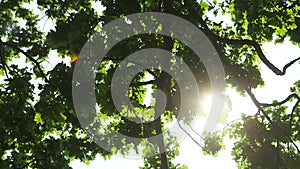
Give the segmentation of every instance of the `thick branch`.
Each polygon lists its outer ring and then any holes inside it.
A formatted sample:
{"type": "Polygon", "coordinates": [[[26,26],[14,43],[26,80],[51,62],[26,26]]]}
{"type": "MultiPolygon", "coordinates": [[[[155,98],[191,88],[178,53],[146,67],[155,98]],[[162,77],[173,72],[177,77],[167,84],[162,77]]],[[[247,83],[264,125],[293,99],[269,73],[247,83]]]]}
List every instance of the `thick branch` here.
{"type": "Polygon", "coordinates": [[[23,50],[16,45],[16,44],[9,42],[4,42],[0,40],[0,43],[13,49],[21,53],[31,61],[35,64],[41,74],[46,81],[48,81],[48,80],[41,67],[40,63],[35,59],[23,50]]]}
{"type": "MultiPolygon", "coordinates": [[[[150,69],[144,69],[155,78],[159,78],[158,77],[155,73],[156,72],[154,72],[150,69]]],[[[132,63],[142,68],[146,68],[144,66],[140,64],[133,61],[131,61],[132,63]]]]}
{"type": "Polygon", "coordinates": [[[277,75],[285,75],[287,68],[288,68],[293,64],[299,60],[300,60],[300,57],[297,58],[293,60],[284,66],[282,71],[280,70],[267,59],[262,50],[260,45],[255,41],[251,40],[241,40],[233,39],[223,38],[215,36],[214,35],[214,39],[221,42],[234,45],[248,45],[254,47],[259,57],[263,63],[277,75]]]}
{"type": "Polygon", "coordinates": [[[208,27],[208,26],[205,21],[201,18],[188,1],[189,0],[185,0],[186,3],[189,9],[189,10],[194,17],[197,18],[198,22],[201,24],[202,28],[201,30],[212,40],[213,40],[229,44],[234,45],[248,45],[254,47],[259,57],[263,63],[277,75],[284,75],[286,72],[287,68],[288,68],[293,64],[299,60],[300,60],[300,57],[297,58],[293,60],[284,66],[282,71],[280,70],[273,64],[267,59],[262,50],[260,44],[253,40],[243,40],[223,38],[219,37],[212,32],[208,27]]]}
{"type": "MultiPolygon", "coordinates": [[[[159,136],[157,141],[160,155],[161,165],[161,169],[169,169],[168,159],[167,156],[164,140],[164,136],[162,130],[161,112],[158,112],[157,108],[156,107],[160,107],[158,106],[162,103],[160,103],[159,98],[156,98],[155,108],[155,113],[154,118],[157,119],[158,119],[158,121],[155,126],[155,129],[157,133],[161,133],[159,136]]],[[[164,89],[166,85],[170,85],[168,84],[166,84],[165,72],[162,72],[158,79],[157,80],[157,89],[163,90],[164,89]]],[[[167,96],[167,101],[169,100],[167,96]]]]}
{"type": "MultiPolygon", "coordinates": [[[[161,133],[159,140],[158,139],[159,144],[159,148],[161,164],[161,169],[169,169],[168,157],[167,156],[162,130],[161,113],[159,109],[161,103],[159,103],[160,98],[156,97],[155,110],[155,116],[154,114],[155,119],[159,119],[159,121],[156,126],[156,131],[158,131],[158,133],[161,133]]],[[[157,89],[164,91],[165,91],[167,102],[167,107],[172,100],[171,101],[170,91],[170,78],[169,78],[167,73],[163,71],[162,71],[160,75],[157,79],[157,89]]],[[[176,11],[173,9],[173,5],[171,0],[163,0],[163,6],[165,10],[165,12],[172,13],[176,11]]],[[[171,38],[169,37],[164,37],[164,49],[171,51],[173,47],[173,42],[171,38]]],[[[166,57],[165,56],[163,63],[165,63],[161,66],[163,66],[162,70],[168,70],[170,67],[170,60],[166,57]]]]}
{"type": "MultiPolygon", "coordinates": [[[[290,119],[289,124],[291,134],[292,132],[292,122],[294,117],[294,113],[296,110],[296,109],[300,102],[300,99],[298,99],[294,106],[293,107],[293,108],[290,115],[290,119]]],[[[288,145],[288,149],[290,149],[289,143],[288,145]]]]}
{"type": "Polygon", "coordinates": [[[133,87],[137,87],[146,85],[153,84],[157,81],[155,80],[150,80],[145,82],[141,82],[131,83],[130,86],[133,87]]]}
{"type": "Polygon", "coordinates": [[[10,71],[9,67],[6,63],[5,58],[4,60],[4,55],[2,45],[1,43],[0,48],[0,57],[1,63],[3,67],[4,72],[7,78],[8,78],[8,74],[6,68],[10,71]]]}

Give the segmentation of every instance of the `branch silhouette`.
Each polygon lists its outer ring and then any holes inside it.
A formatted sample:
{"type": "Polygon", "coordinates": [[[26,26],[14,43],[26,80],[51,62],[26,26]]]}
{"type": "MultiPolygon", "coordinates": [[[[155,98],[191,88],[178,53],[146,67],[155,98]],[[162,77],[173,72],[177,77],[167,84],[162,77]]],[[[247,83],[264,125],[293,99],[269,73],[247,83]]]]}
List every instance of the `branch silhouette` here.
{"type": "Polygon", "coordinates": [[[228,44],[240,46],[247,45],[254,47],[259,57],[264,64],[277,75],[285,75],[287,69],[291,66],[296,62],[300,60],[300,57],[297,58],[293,60],[286,64],[283,68],[283,70],[281,70],[269,61],[263,52],[259,43],[253,40],[243,39],[235,39],[223,38],[218,36],[210,30],[206,22],[199,16],[197,11],[195,11],[190,2],[187,1],[189,0],[185,0],[187,6],[191,12],[192,15],[196,18],[197,18],[198,22],[201,24],[202,28],[200,26],[199,30],[200,29],[212,40],[228,44]]]}
{"type": "Polygon", "coordinates": [[[4,42],[0,40],[0,43],[17,51],[23,54],[27,58],[35,64],[42,76],[45,80],[46,81],[48,81],[46,74],[44,73],[40,64],[40,63],[26,52],[20,48],[14,43],[10,42],[4,42]]]}
{"type": "Polygon", "coordinates": [[[297,94],[293,93],[294,94],[291,94],[285,99],[279,102],[275,101],[277,102],[271,103],[260,103],[261,106],[264,107],[278,106],[284,104],[290,100],[292,98],[296,98],[299,102],[300,98],[297,94]]]}

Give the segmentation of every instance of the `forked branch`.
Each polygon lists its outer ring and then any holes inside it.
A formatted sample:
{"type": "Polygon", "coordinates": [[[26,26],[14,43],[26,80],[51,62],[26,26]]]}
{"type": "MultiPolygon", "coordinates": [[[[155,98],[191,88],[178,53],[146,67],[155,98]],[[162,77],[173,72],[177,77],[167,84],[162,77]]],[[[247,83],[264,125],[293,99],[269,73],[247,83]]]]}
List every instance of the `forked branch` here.
{"type": "MultiPolygon", "coordinates": [[[[287,137],[288,137],[290,141],[294,146],[296,149],[299,154],[300,152],[300,150],[292,137],[283,129],[275,123],[272,120],[268,115],[268,113],[264,110],[263,105],[262,107],[260,102],[259,102],[251,91],[250,89],[245,89],[246,93],[247,92],[251,99],[259,110],[266,118],[269,122],[271,124],[275,126],[278,130],[279,131],[287,137]]],[[[290,114],[293,115],[293,112],[290,114]]],[[[299,101],[296,102],[299,103],[299,101]]]]}
{"type": "Polygon", "coordinates": [[[235,39],[223,38],[218,36],[212,32],[209,28],[207,24],[201,17],[198,13],[192,6],[189,1],[190,0],[185,0],[186,3],[189,10],[193,16],[193,17],[197,18],[197,20],[201,25],[202,27],[198,28],[200,29],[212,40],[228,44],[240,46],[246,45],[254,47],[254,48],[262,62],[271,70],[277,75],[285,75],[287,69],[296,62],[300,60],[300,57],[297,58],[293,60],[286,64],[283,68],[283,70],[278,69],[276,66],[269,61],[263,52],[259,43],[253,40],[243,39],[235,39]]]}
{"type": "Polygon", "coordinates": [[[284,104],[290,100],[292,98],[296,98],[299,102],[300,98],[297,94],[293,93],[294,94],[291,94],[285,99],[279,102],[269,103],[260,103],[261,106],[264,107],[278,106],[284,104]]]}
{"type": "Polygon", "coordinates": [[[47,82],[48,80],[45,73],[43,71],[39,62],[31,56],[26,52],[20,48],[15,44],[10,42],[4,42],[0,40],[0,42],[1,44],[11,48],[17,51],[18,52],[22,53],[27,58],[35,64],[42,76],[47,82]]]}

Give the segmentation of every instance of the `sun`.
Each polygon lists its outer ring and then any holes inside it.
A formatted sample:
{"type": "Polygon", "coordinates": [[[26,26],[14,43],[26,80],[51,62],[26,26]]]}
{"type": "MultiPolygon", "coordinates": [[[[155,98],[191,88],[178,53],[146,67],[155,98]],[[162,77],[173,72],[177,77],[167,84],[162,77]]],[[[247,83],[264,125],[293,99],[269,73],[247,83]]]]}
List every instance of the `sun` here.
{"type": "Polygon", "coordinates": [[[203,115],[207,116],[209,114],[212,104],[212,95],[211,93],[207,93],[209,94],[205,94],[202,98],[199,99],[200,107],[200,112],[201,110],[200,114],[203,115]]]}

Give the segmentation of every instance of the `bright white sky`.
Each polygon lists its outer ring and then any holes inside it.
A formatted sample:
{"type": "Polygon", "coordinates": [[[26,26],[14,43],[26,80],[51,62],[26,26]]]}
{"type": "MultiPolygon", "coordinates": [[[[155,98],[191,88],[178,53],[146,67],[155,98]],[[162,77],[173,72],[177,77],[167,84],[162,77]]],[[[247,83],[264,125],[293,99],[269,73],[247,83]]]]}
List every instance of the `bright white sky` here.
{"type": "MultiPolygon", "coordinates": [[[[235,163],[232,159],[230,153],[232,145],[232,141],[228,140],[224,140],[228,149],[220,151],[218,157],[204,156],[200,147],[193,142],[190,138],[187,137],[180,145],[180,155],[176,158],[175,163],[178,163],[187,165],[189,169],[217,169],[221,168],[232,169],[237,168],[235,163]]],[[[294,82],[300,79],[300,67],[297,63],[287,70],[287,74],[284,76],[277,76],[263,64],[261,64],[261,71],[262,77],[265,81],[265,86],[262,88],[253,90],[254,93],[259,101],[269,103],[273,100],[281,100],[287,97],[290,88],[294,82]]],[[[139,166],[143,166],[143,161],[123,158],[114,155],[111,159],[104,161],[102,157],[99,156],[88,165],[76,160],[70,164],[75,169],[80,169],[84,168],[89,169],[114,169],[118,168],[127,169],[138,169],[139,166]]],[[[285,42],[285,44],[279,45],[275,45],[272,43],[265,43],[263,46],[264,52],[269,60],[277,67],[282,68],[285,64],[299,56],[300,52],[300,48],[291,44],[290,42],[285,42]]],[[[249,97],[242,97],[232,89],[228,89],[227,92],[232,102],[232,110],[229,114],[228,118],[228,122],[240,118],[241,113],[251,114],[255,114],[257,110],[249,97]]],[[[42,66],[50,68],[55,66],[57,63],[63,61],[55,57],[56,53],[52,53],[48,63],[42,66]]],[[[55,25],[51,23],[45,18],[40,22],[45,24],[44,25],[40,25],[43,30],[47,32],[55,25]]],[[[194,129],[201,133],[202,128],[195,126],[194,129]]],[[[25,63],[19,60],[18,63],[25,63]]],[[[33,4],[32,8],[37,8],[33,4]]],[[[100,8],[102,7],[97,4],[95,4],[100,8]]],[[[200,142],[200,138],[197,138],[200,142]]],[[[67,62],[69,61],[63,60],[67,62]]]]}

